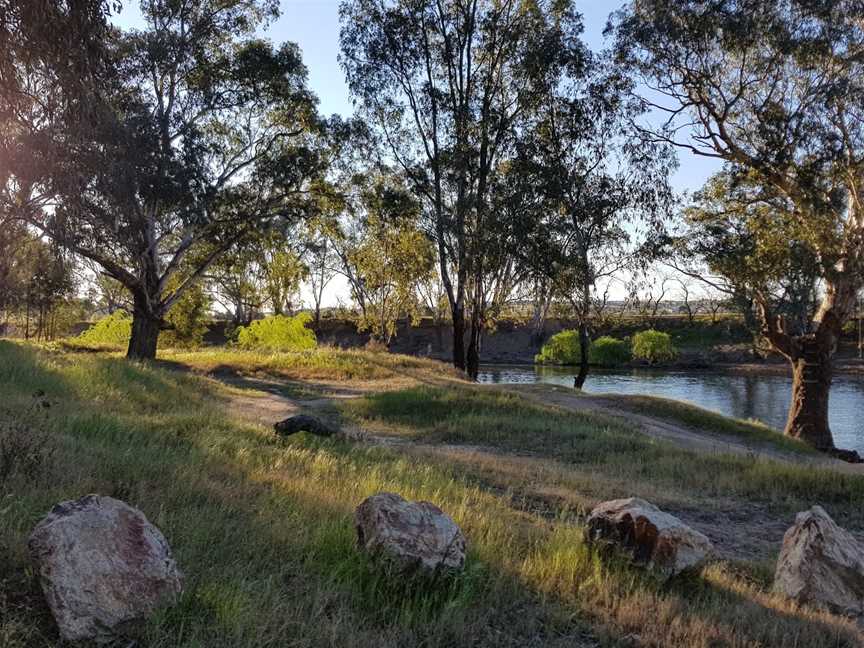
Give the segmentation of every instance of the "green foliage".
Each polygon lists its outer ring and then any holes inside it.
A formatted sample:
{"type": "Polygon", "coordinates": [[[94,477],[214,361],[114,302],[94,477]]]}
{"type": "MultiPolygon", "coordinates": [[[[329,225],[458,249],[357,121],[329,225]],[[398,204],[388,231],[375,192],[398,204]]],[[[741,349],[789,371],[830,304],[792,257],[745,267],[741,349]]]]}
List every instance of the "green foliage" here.
{"type": "Polygon", "coordinates": [[[302,351],[314,349],[318,344],[314,332],[305,326],[313,319],[308,313],[301,313],[293,317],[289,317],[282,315],[275,315],[253,322],[248,326],[239,327],[237,333],[237,343],[240,348],[273,351],[302,351]]]}
{"type": "Polygon", "coordinates": [[[632,352],[634,358],[648,361],[652,363],[666,361],[674,359],[678,353],[672,342],[670,334],[652,329],[637,332],[633,337],[632,352]]]}
{"type": "Polygon", "coordinates": [[[427,281],[433,272],[435,259],[433,246],[418,225],[419,205],[399,182],[388,176],[375,177],[371,184],[362,189],[360,203],[356,206],[359,215],[351,230],[341,241],[343,265],[358,312],[356,322],[359,331],[368,331],[375,340],[387,344],[396,333],[397,321],[406,316],[416,323],[420,315],[417,288],[420,283],[427,281]]]}
{"type": "Polygon", "coordinates": [[[76,340],[80,343],[87,346],[121,348],[127,346],[131,336],[132,320],[128,313],[119,310],[99,320],[91,327],[80,334],[76,340]]]}
{"type": "Polygon", "coordinates": [[[172,305],[165,319],[167,329],[160,335],[159,346],[166,348],[196,348],[200,346],[208,329],[207,322],[210,300],[199,284],[188,289],[179,300],[172,305]]]}
{"type": "Polygon", "coordinates": [[[579,335],[578,331],[572,330],[564,330],[552,336],[549,340],[542,348],[540,353],[535,356],[535,363],[542,364],[569,365],[579,364],[580,358],[580,350],[579,335]]]}
{"type": "Polygon", "coordinates": [[[589,351],[589,359],[590,363],[606,367],[620,366],[628,362],[631,358],[630,346],[628,341],[619,339],[609,336],[603,336],[592,342],[589,351]]]}

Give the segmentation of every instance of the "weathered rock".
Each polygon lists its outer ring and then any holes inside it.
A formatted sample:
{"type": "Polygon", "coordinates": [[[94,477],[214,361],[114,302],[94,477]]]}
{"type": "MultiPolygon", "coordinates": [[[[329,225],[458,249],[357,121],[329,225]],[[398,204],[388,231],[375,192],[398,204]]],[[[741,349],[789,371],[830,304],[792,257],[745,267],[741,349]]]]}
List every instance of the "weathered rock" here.
{"type": "Polygon", "coordinates": [[[63,638],[70,641],[90,639],[108,642],[125,624],[148,617],[157,607],[173,602],[182,590],[181,574],[172,556],[168,543],[160,531],[148,521],[142,512],[110,497],[89,495],[77,500],[60,503],[35,527],[29,539],[29,549],[39,575],[43,591],[63,638]]]}
{"type": "Polygon", "coordinates": [[[428,502],[410,502],[393,493],[379,493],[364,500],[356,510],[355,521],[359,546],[371,554],[379,556],[383,555],[398,564],[405,571],[419,570],[434,571],[460,570],[464,565],[466,549],[466,539],[454,521],[436,506],[428,502]]]}
{"type": "Polygon", "coordinates": [[[639,498],[629,498],[602,502],[593,509],[587,522],[586,539],[589,543],[600,543],[622,549],[631,554],[634,562],[671,576],[701,563],[713,553],[713,545],[705,535],[689,527],[676,517],[639,498]]]}
{"type": "Polygon", "coordinates": [[[837,525],[820,506],[813,506],[810,510],[798,513],[794,524],[785,534],[775,573],[774,590],[801,603],[823,606],[837,613],[858,616],[864,615],[864,547],[849,533],[837,525]]]}
{"type": "Polygon", "coordinates": [[[334,428],[314,417],[306,415],[295,415],[275,424],[274,428],[277,433],[284,436],[295,434],[304,431],[314,435],[328,437],[335,434],[339,431],[334,428]]]}

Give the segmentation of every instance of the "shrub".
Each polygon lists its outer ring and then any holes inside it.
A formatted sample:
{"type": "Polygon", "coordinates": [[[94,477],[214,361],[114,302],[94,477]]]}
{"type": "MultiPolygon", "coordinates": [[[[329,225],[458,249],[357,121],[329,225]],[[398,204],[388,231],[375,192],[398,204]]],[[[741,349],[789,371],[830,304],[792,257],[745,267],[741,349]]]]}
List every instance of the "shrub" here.
{"type": "Polygon", "coordinates": [[[188,289],[177,302],[172,305],[165,318],[168,329],[161,333],[159,343],[160,348],[176,348],[191,349],[200,347],[208,330],[207,321],[208,312],[210,307],[210,301],[205,292],[198,284],[188,289]]]}
{"type": "Polygon", "coordinates": [[[542,348],[539,354],[535,355],[535,362],[539,364],[574,365],[580,363],[580,350],[579,335],[578,331],[572,330],[564,330],[552,336],[542,348]]]}
{"type": "Polygon", "coordinates": [[[128,313],[119,310],[99,320],[92,326],[79,335],[75,340],[84,345],[98,347],[123,347],[127,346],[131,337],[132,320],[128,313]]]}
{"type": "Polygon", "coordinates": [[[301,351],[314,349],[318,344],[314,332],[305,326],[313,319],[308,313],[301,313],[293,317],[281,315],[275,315],[253,322],[248,326],[240,326],[237,331],[237,345],[241,348],[274,351],[301,351]]]}
{"type": "Polygon", "coordinates": [[[628,362],[631,358],[631,352],[627,341],[608,336],[603,336],[592,342],[589,351],[589,361],[593,364],[606,367],[610,367],[619,366],[628,362]]]}
{"type": "Polygon", "coordinates": [[[672,360],[677,356],[677,351],[673,345],[669,334],[651,329],[635,333],[633,340],[632,353],[634,358],[645,360],[651,363],[672,360]]]}

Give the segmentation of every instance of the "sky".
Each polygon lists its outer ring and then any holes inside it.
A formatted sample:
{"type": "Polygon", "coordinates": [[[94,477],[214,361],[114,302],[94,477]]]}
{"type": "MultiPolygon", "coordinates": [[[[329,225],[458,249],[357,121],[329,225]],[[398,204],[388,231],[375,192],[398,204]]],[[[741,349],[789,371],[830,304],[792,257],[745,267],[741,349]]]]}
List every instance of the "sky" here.
{"type": "MultiPolygon", "coordinates": [[[[281,0],[281,16],[264,34],[276,44],[288,41],[295,42],[300,46],[309,76],[309,86],[318,96],[320,113],[327,115],[338,113],[346,117],[354,111],[343,73],[338,63],[339,43],[339,7],[341,0],[281,0]]],[[[619,8],[623,2],[617,0],[576,0],[577,9],[583,15],[584,29],[583,39],[592,50],[602,50],[611,44],[602,36],[609,14],[619,8]]],[[[709,176],[721,167],[715,159],[697,156],[683,149],[678,152],[679,166],[672,178],[674,188],[679,191],[692,191],[701,187],[709,176]]],[[[124,0],[123,12],[113,20],[121,28],[132,28],[142,26],[137,0],[124,0]]],[[[343,282],[334,282],[325,300],[328,306],[348,301],[346,288],[343,282]]]]}

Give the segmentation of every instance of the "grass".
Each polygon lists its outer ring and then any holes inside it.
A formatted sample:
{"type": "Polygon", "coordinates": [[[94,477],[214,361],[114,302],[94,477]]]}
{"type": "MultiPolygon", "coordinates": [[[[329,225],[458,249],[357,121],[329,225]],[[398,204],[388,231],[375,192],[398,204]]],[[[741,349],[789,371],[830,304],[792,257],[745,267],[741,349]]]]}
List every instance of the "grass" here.
{"type": "Polygon", "coordinates": [[[592,395],[592,398],[604,400],[624,410],[677,422],[700,431],[738,438],[751,444],[773,447],[784,451],[816,457],[821,456],[819,452],[802,442],[785,436],[774,429],[760,422],[730,418],[685,402],[653,396],[635,395],[592,395]]]}
{"type": "MultiPolygon", "coordinates": [[[[186,590],[178,606],[162,612],[137,631],[140,644],[153,647],[289,646],[557,646],[634,645],[677,646],[854,646],[859,641],[851,623],[824,613],[797,608],[770,593],[764,566],[719,562],[665,584],[617,561],[603,562],[583,543],[578,518],[565,508],[543,516],[516,504],[511,492],[492,485],[483,466],[437,456],[307,437],[278,440],[266,426],[244,423],[233,416],[222,388],[198,376],[97,354],[63,353],[0,342],[0,421],[4,435],[25,426],[51,438],[37,470],[11,470],[0,485],[0,646],[55,646],[56,632],[35,582],[26,552],[26,535],[54,503],[93,492],[118,497],[141,509],[165,533],[186,576],[186,590]],[[464,575],[441,582],[404,582],[382,575],[355,547],[352,510],[369,493],[391,491],[437,503],[460,523],[471,545],[464,575]],[[43,391],[51,407],[34,409],[34,393],[43,391]]],[[[508,396],[417,386],[398,395],[373,396],[351,405],[343,415],[429,441],[494,444],[512,451],[531,448],[542,458],[552,455],[571,466],[592,465],[598,470],[625,468],[612,454],[642,462],[631,488],[653,483],[650,467],[657,467],[659,488],[677,488],[672,465],[656,466],[665,451],[600,418],[567,416],[508,396]]],[[[327,357],[335,359],[332,375],[370,376],[369,366],[418,370],[410,360],[344,355],[334,351],[313,361],[281,361],[279,371],[321,372],[327,357]]],[[[840,478],[818,490],[840,502],[859,495],[860,482],[840,478]]],[[[800,472],[787,473],[788,487],[804,489],[819,486],[800,472]]],[[[227,357],[214,354],[188,363],[206,367],[227,357]]],[[[747,465],[731,462],[729,471],[747,470],[747,465]]],[[[532,481],[546,479],[534,466],[532,481]]],[[[686,454],[673,456],[678,463],[694,458],[686,454]]]]}
{"type": "MultiPolygon", "coordinates": [[[[422,386],[399,391],[372,394],[344,406],[347,416],[384,432],[407,435],[426,443],[475,444],[524,455],[547,457],[589,475],[602,476],[603,488],[596,488],[597,496],[608,498],[648,492],[665,502],[694,503],[704,506],[733,497],[792,513],[819,502],[855,522],[859,522],[857,509],[864,496],[864,477],[838,474],[830,470],[765,460],[757,457],[693,453],[635,432],[621,421],[592,414],[567,412],[535,404],[515,394],[477,389],[458,389],[422,386]]],[[[738,427],[736,421],[729,421],[728,428],[738,427]]]]}
{"type": "Polygon", "coordinates": [[[224,371],[263,375],[286,380],[302,380],[370,381],[389,379],[399,375],[412,372],[428,377],[454,379],[458,377],[453,369],[439,362],[409,356],[371,352],[357,349],[343,350],[332,347],[320,347],[312,351],[296,352],[268,353],[219,348],[196,351],[160,351],[159,358],[167,362],[179,364],[206,373],[216,373],[224,371]]]}

